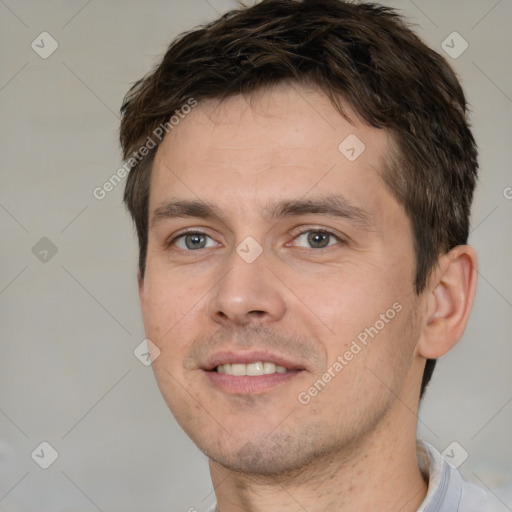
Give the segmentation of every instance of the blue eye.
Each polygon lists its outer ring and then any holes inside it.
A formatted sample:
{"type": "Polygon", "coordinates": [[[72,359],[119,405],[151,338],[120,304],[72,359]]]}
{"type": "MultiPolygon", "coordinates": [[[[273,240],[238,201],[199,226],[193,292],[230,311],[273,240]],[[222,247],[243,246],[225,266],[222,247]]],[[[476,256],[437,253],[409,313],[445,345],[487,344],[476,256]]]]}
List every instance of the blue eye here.
{"type": "Polygon", "coordinates": [[[321,249],[333,245],[340,239],[332,233],[324,230],[310,230],[302,233],[294,239],[298,242],[299,241],[309,244],[309,248],[321,249]]]}
{"type": "Polygon", "coordinates": [[[211,247],[215,246],[215,242],[207,235],[203,233],[197,232],[190,232],[177,237],[172,242],[179,248],[185,250],[193,250],[202,249],[207,247],[211,247]]]}

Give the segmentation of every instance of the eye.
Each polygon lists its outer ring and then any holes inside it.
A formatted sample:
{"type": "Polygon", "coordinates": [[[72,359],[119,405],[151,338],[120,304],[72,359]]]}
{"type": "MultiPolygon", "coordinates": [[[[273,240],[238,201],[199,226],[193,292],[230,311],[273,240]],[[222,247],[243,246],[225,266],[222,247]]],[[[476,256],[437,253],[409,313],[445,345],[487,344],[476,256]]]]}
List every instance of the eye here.
{"type": "Polygon", "coordinates": [[[304,246],[303,244],[307,244],[306,247],[320,249],[333,245],[341,240],[341,239],[329,231],[323,230],[309,230],[302,233],[294,239],[296,241],[295,245],[304,246]]]}
{"type": "Polygon", "coordinates": [[[189,250],[194,250],[201,249],[209,247],[214,247],[216,244],[214,240],[210,237],[204,233],[198,232],[188,232],[177,237],[173,239],[169,245],[175,245],[180,249],[188,251],[189,250]]]}

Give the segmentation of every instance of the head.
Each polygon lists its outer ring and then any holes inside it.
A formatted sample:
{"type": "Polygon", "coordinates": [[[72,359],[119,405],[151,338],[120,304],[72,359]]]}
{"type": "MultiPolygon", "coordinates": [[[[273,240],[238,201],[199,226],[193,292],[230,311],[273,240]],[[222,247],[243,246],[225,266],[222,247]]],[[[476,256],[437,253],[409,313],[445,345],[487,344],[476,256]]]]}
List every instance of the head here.
{"type": "Polygon", "coordinates": [[[468,124],[466,102],[457,77],[442,57],[424,45],[393,10],[373,4],[356,4],[335,0],[265,0],[250,8],[234,11],[175,40],[156,69],[134,85],[122,106],[121,141],[125,158],[133,160],[123,199],[135,221],[139,240],[139,283],[146,334],[161,351],[153,365],[161,391],[179,422],[202,450],[228,465],[241,458],[249,439],[260,439],[259,448],[314,456],[306,447],[318,435],[317,452],[328,451],[372,429],[391,409],[396,395],[419,399],[424,393],[437,359],[461,337],[474,294],[474,256],[467,247],[470,208],[477,174],[477,149],[468,124]],[[219,391],[219,364],[235,351],[250,356],[267,353],[291,371],[276,375],[277,386],[252,393],[219,391]],[[454,281],[464,288],[467,300],[456,308],[454,281]],[[253,419],[264,406],[272,434],[253,419]],[[323,434],[324,427],[343,432],[336,437],[323,434]],[[283,404],[289,404],[288,421],[282,421],[283,404]],[[361,395],[373,397],[354,409],[361,395]],[[247,434],[234,434],[245,425],[247,434]]]}

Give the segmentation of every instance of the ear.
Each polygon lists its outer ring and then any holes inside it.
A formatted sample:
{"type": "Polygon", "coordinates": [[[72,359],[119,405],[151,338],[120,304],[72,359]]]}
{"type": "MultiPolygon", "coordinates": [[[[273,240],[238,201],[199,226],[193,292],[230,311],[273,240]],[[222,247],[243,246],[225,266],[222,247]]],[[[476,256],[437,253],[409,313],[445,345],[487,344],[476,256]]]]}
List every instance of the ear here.
{"type": "Polygon", "coordinates": [[[426,303],[426,316],[422,331],[417,348],[418,354],[428,359],[435,359],[443,355],[451,349],[461,338],[467,323],[475,295],[477,276],[477,257],[473,248],[467,245],[459,245],[440,257],[438,265],[431,274],[428,284],[426,303]]]}

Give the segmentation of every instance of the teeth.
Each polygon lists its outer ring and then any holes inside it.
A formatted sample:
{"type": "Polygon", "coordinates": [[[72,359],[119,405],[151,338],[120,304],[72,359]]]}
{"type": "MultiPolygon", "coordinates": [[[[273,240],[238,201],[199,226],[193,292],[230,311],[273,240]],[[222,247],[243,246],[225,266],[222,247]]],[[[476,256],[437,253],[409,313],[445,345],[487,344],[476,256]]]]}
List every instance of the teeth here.
{"type": "Polygon", "coordinates": [[[264,374],[271,374],[276,372],[276,366],[274,363],[266,362],[264,363],[263,364],[263,370],[264,374]]]}
{"type": "Polygon", "coordinates": [[[237,363],[233,364],[225,364],[217,366],[217,372],[219,373],[237,376],[257,376],[278,373],[282,374],[287,373],[287,369],[283,367],[270,362],[256,362],[248,364],[241,364],[237,363]]]}
{"type": "MultiPolygon", "coordinates": [[[[245,370],[245,374],[251,376],[255,376],[264,374],[264,364],[260,362],[256,362],[248,365],[239,365],[237,366],[244,367],[243,370],[245,370]]],[[[239,374],[244,375],[244,372],[239,374]]]]}

